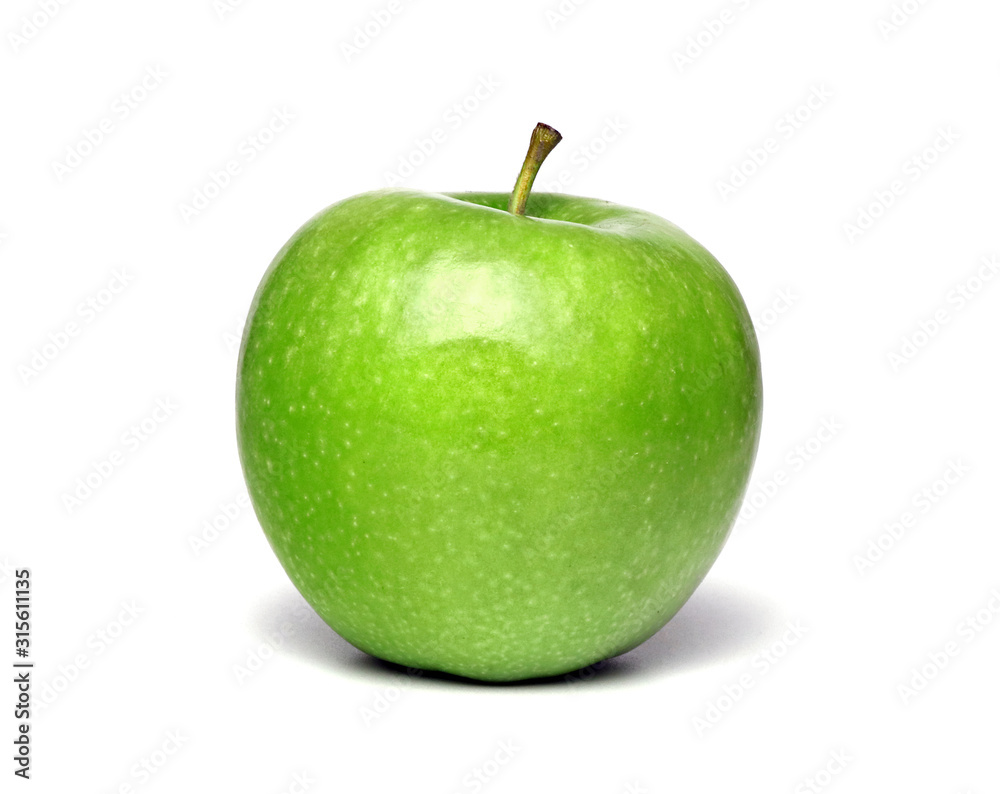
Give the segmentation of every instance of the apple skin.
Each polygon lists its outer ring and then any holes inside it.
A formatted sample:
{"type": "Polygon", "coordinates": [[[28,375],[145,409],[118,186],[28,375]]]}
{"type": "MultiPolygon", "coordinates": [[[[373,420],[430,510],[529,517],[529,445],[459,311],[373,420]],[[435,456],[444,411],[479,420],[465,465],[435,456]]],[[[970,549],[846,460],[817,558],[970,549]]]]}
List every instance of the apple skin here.
{"type": "Polygon", "coordinates": [[[269,542],[293,583],[321,617],[347,641],[369,654],[404,665],[496,682],[563,674],[632,649],[662,628],[701,583],[731,530],[747,486],[758,444],[762,407],[760,358],[751,320],[734,282],[710,253],[680,229],[655,215],[593,199],[543,193],[530,195],[526,217],[507,213],[507,194],[435,194],[389,188],[349,198],[314,216],[279,252],[259,286],[246,323],[238,364],[237,427],[240,456],[252,503],[269,542]]]}

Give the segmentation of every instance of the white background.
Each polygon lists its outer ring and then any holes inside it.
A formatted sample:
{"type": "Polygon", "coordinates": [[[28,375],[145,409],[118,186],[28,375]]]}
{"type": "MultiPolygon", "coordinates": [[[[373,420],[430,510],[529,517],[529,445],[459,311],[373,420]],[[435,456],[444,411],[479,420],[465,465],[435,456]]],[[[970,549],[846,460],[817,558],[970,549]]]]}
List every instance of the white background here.
{"type": "MultiPolygon", "coordinates": [[[[3,404],[2,657],[13,661],[13,568],[31,567],[35,669],[32,784],[39,791],[393,792],[607,792],[829,791],[996,792],[1000,645],[1000,545],[995,518],[999,280],[987,263],[999,256],[1000,6],[989,0],[906,2],[894,18],[892,2],[691,2],[479,3],[439,0],[384,2],[68,2],[9,0],[0,13],[0,137],[3,404]],[[714,251],[738,283],[758,325],[764,365],[765,425],[747,510],[708,579],[678,616],[650,642],[581,680],[488,687],[427,676],[409,678],[356,652],[302,606],[247,506],[233,433],[236,344],[251,297],[272,256],[301,223],[330,202],[395,181],[425,190],[510,189],[532,125],[544,119],[566,136],[535,184],[638,206],[673,220],[714,251]],[[240,171],[220,190],[210,187],[231,160],[240,171]],[[189,214],[199,190],[212,196],[189,214]]],[[[6,704],[3,743],[9,760],[16,725],[6,704]]]]}

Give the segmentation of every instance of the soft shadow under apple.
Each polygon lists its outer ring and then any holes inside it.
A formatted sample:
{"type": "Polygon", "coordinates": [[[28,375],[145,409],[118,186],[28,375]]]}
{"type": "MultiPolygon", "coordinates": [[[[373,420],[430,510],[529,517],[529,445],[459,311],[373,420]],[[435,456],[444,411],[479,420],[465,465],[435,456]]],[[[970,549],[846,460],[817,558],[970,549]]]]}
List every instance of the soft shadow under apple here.
{"type": "MultiPolygon", "coordinates": [[[[655,635],[637,648],[623,655],[577,672],[553,677],[506,683],[481,682],[445,673],[426,671],[419,676],[420,681],[445,682],[455,685],[489,687],[521,687],[576,683],[585,685],[622,684],[720,663],[748,652],[759,645],[769,630],[780,623],[777,610],[758,595],[721,583],[706,581],[671,621],[655,635]]],[[[370,656],[355,648],[329,628],[296,591],[288,588],[260,605],[254,618],[262,641],[281,635],[284,650],[308,663],[375,680],[407,673],[406,668],[370,656]]]]}

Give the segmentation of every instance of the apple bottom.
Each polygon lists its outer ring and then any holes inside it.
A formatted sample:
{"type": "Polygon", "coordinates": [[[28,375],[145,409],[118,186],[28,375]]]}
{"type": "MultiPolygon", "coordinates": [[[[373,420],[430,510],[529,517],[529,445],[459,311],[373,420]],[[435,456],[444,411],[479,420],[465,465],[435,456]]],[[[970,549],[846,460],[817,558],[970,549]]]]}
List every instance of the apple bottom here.
{"type": "MultiPolygon", "coordinates": [[[[361,504],[343,497],[325,521],[314,521],[310,541],[275,529],[267,534],[292,581],[322,618],[345,639],[366,653],[401,665],[492,681],[508,681],[564,674],[626,652],[656,633],[682,606],[706,574],[724,542],[734,516],[711,527],[701,506],[677,498],[668,469],[642,452],[624,456],[608,467],[583,467],[579,453],[574,489],[553,484],[551,460],[556,450],[540,450],[526,458],[509,458],[506,470],[474,475],[458,464],[439,466],[388,451],[365,473],[366,491],[398,496],[400,500],[361,512],[361,504]],[[652,499],[635,501],[635,478],[655,467],[662,470],[659,489],[647,475],[641,478],[652,499]]],[[[327,508],[313,504],[317,517],[327,508]]]]}

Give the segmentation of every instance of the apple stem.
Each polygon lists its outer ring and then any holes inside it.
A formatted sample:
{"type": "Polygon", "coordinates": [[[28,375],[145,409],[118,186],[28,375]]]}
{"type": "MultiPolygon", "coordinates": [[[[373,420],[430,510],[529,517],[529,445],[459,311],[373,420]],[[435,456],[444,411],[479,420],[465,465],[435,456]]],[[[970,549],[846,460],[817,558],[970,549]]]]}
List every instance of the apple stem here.
{"type": "Polygon", "coordinates": [[[511,214],[523,216],[530,191],[542,163],[562,138],[561,134],[551,126],[539,122],[534,129],[531,138],[530,145],[509,202],[508,210],[511,214]]]}

